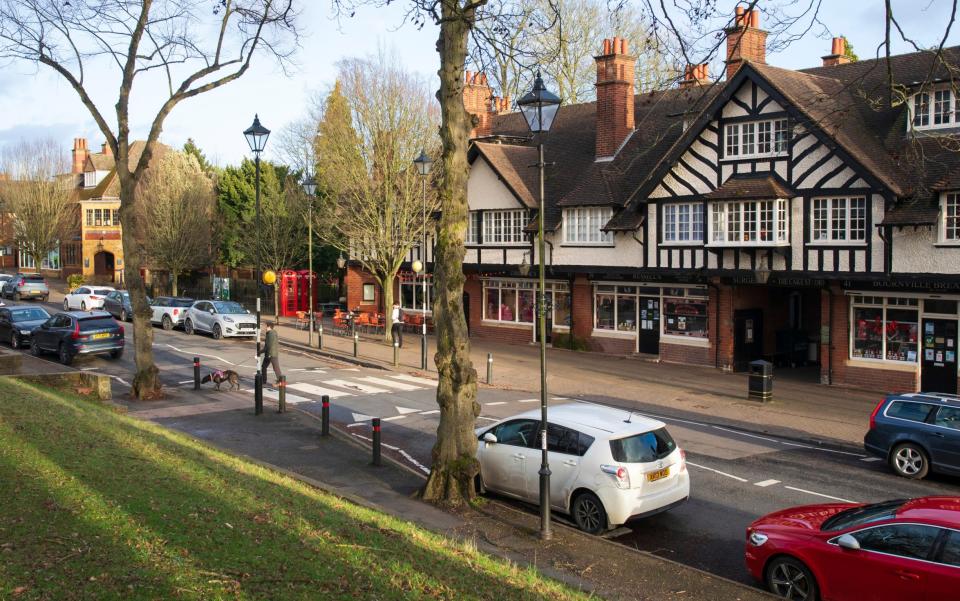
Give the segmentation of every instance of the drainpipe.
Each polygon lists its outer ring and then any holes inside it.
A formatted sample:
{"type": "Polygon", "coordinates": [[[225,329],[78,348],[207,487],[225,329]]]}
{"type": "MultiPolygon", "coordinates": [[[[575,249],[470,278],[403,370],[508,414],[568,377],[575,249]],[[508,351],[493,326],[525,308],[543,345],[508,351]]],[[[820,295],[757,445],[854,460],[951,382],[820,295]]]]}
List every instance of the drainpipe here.
{"type": "Polygon", "coordinates": [[[715,312],[716,316],[714,344],[715,350],[715,368],[719,368],[719,332],[720,314],[719,310],[720,306],[720,291],[719,286],[708,280],[708,287],[716,291],[717,306],[715,312]]]}
{"type": "Polygon", "coordinates": [[[832,385],[833,360],[833,349],[834,345],[833,332],[834,317],[833,300],[833,294],[832,289],[828,287],[828,304],[829,302],[828,313],[829,330],[828,335],[828,359],[827,382],[828,385],[832,385]]]}

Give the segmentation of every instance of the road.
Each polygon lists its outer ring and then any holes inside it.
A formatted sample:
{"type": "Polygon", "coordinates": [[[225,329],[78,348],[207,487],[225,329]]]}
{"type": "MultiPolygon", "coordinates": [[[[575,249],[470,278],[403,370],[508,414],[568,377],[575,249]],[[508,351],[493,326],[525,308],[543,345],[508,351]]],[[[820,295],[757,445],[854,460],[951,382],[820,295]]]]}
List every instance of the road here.
{"type": "MultiPolygon", "coordinates": [[[[956,495],[960,492],[959,479],[935,476],[920,483],[893,476],[882,462],[866,456],[858,447],[823,447],[807,441],[782,439],[755,432],[755,426],[714,423],[678,410],[668,410],[628,398],[588,397],[573,399],[553,397],[551,403],[596,402],[631,410],[663,420],[680,446],[686,450],[691,477],[691,499],[685,505],[609,534],[612,540],[739,581],[752,582],[743,565],[743,539],[745,527],[756,517],[783,507],[836,500],[870,502],[892,498],[940,494],[956,495]]],[[[370,417],[382,417],[385,451],[415,470],[427,473],[438,420],[433,374],[400,373],[359,367],[289,351],[280,359],[288,381],[287,404],[319,416],[321,395],[330,395],[332,419],[356,438],[370,440],[370,417]]],[[[166,388],[192,387],[192,357],[200,357],[206,371],[213,368],[237,370],[244,379],[241,393],[203,393],[233,400],[224,407],[252,406],[253,342],[245,340],[217,340],[201,335],[189,336],[180,331],[155,330],[154,352],[166,388]]],[[[537,393],[481,388],[477,396],[482,408],[479,425],[539,407],[537,393]]],[[[126,393],[133,370],[133,352],[128,352],[118,361],[97,357],[78,357],[75,368],[112,375],[117,397],[126,393]]],[[[163,420],[178,429],[190,431],[189,417],[163,420]]],[[[267,398],[276,398],[277,390],[271,387],[265,391],[267,398]]]]}

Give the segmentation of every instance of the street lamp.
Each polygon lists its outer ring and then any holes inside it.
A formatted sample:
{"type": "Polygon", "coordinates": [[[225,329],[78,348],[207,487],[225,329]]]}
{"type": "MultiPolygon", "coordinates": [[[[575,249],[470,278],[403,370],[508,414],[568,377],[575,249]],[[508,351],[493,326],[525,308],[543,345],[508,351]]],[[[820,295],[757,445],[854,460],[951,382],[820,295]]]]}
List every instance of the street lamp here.
{"type": "Polygon", "coordinates": [[[256,244],[257,248],[255,280],[256,284],[256,341],[257,373],[255,377],[255,395],[256,399],[262,399],[262,374],[259,363],[260,353],[261,307],[261,246],[260,233],[261,229],[260,218],[260,154],[263,152],[271,131],[261,125],[256,114],[252,125],[247,129],[243,133],[251,150],[255,156],[255,212],[256,244]]]}
{"type": "Polygon", "coordinates": [[[518,100],[517,104],[531,132],[537,136],[539,179],[538,240],[539,285],[538,290],[537,315],[540,347],[541,411],[541,443],[542,460],[539,472],[541,523],[540,537],[545,540],[551,539],[550,519],[550,473],[547,445],[547,424],[546,339],[545,264],[544,214],[545,210],[545,199],[544,184],[545,178],[544,139],[553,124],[562,102],[560,98],[547,90],[538,70],[533,89],[518,100]]]}
{"type": "MultiPolygon", "coordinates": [[[[432,167],[433,161],[422,149],[420,156],[415,159],[414,163],[421,178],[422,184],[422,240],[420,253],[422,274],[422,298],[423,310],[421,348],[421,368],[427,371],[427,330],[426,319],[427,305],[426,254],[427,250],[426,239],[427,222],[426,217],[426,183],[432,167]]],[[[414,266],[415,272],[420,271],[414,266]]]]}
{"type": "Polygon", "coordinates": [[[308,174],[301,185],[308,198],[308,270],[309,274],[308,289],[308,311],[309,315],[308,336],[308,347],[312,347],[312,335],[314,328],[314,281],[312,243],[312,211],[317,185],[313,176],[308,174]]]}

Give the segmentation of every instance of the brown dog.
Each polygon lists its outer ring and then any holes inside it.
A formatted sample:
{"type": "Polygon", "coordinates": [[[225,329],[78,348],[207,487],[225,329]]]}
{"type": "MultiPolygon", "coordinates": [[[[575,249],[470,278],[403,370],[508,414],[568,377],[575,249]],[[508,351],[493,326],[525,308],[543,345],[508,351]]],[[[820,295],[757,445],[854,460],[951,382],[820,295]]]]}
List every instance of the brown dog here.
{"type": "Polygon", "coordinates": [[[238,373],[232,370],[217,370],[201,378],[201,383],[213,382],[217,391],[221,390],[220,386],[223,382],[227,382],[229,386],[229,390],[233,390],[235,388],[238,392],[240,389],[239,381],[240,379],[238,373]]]}

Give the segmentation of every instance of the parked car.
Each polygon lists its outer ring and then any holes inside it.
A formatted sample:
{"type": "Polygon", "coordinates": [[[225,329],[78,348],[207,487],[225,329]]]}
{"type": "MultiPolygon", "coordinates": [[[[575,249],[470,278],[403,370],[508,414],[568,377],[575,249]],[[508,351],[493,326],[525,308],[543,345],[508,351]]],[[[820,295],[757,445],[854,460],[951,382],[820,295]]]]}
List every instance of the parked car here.
{"type": "Polygon", "coordinates": [[[16,301],[26,298],[39,299],[44,302],[48,300],[50,292],[46,282],[42,275],[35,273],[21,273],[16,275],[3,286],[3,296],[16,301]]]}
{"type": "Polygon", "coordinates": [[[132,319],[133,311],[128,291],[113,290],[106,295],[104,299],[102,309],[107,312],[120,321],[127,321],[132,319]]]}
{"type": "Polygon", "coordinates": [[[191,298],[181,297],[157,297],[151,302],[152,314],[151,322],[155,325],[161,325],[164,330],[171,330],[175,327],[179,327],[183,325],[188,309],[192,306],[195,301],[191,298]]]}
{"type": "Polygon", "coordinates": [[[99,309],[103,308],[106,297],[110,292],[115,291],[114,287],[106,286],[97,286],[83,285],[69,292],[65,296],[63,302],[64,311],[69,311],[73,309],[78,309],[85,311],[99,309]]]}
{"type": "Polygon", "coordinates": [[[872,504],[837,503],[796,507],[772,513],[753,522],[746,530],[746,562],[752,576],[765,584],[775,595],[796,601],[814,601],[818,599],[833,601],[900,601],[910,599],[955,600],[960,589],[960,497],[925,497],[911,500],[895,500],[872,504]]]}
{"type": "Polygon", "coordinates": [[[248,336],[256,336],[256,318],[238,302],[229,301],[203,300],[194,302],[188,310],[184,323],[184,329],[186,333],[191,334],[202,332],[209,332],[216,340],[225,337],[248,336]]]}
{"type": "Polygon", "coordinates": [[[46,352],[56,352],[61,363],[68,366],[77,354],[106,354],[115,359],[122,355],[125,343],[124,336],[124,327],[116,322],[110,314],[104,311],[60,312],[32,331],[30,345],[31,353],[37,357],[46,352]]]}
{"type": "Polygon", "coordinates": [[[7,283],[15,277],[10,274],[0,274],[0,296],[4,295],[5,290],[4,290],[7,283]]]}
{"type": "MultiPolygon", "coordinates": [[[[580,529],[595,534],[631,521],[673,508],[689,499],[690,485],[684,452],[677,446],[662,422],[632,414],[623,410],[589,403],[569,403],[552,407],[547,432],[547,446],[552,474],[550,484],[551,504],[556,510],[569,514],[580,529]]],[[[541,455],[540,410],[533,410],[475,430],[479,440],[477,453],[482,488],[530,502],[538,502],[541,455]]]]}
{"type": "Polygon", "coordinates": [[[6,341],[12,348],[17,349],[28,343],[33,329],[45,322],[51,317],[43,307],[22,305],[13,305],[0,308],[0,340],[6,341]]]}
{"type": "Polygon", "coordinates": [[[932,393],[888,394],[875,408],[870,418],[870,428],[864,439],[864,446],[867,452],[885,459],[896,474],[913,479],[922,479],[931,471],[960,475],[960,396],[932,393]]]}

